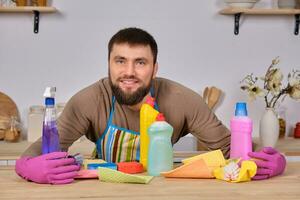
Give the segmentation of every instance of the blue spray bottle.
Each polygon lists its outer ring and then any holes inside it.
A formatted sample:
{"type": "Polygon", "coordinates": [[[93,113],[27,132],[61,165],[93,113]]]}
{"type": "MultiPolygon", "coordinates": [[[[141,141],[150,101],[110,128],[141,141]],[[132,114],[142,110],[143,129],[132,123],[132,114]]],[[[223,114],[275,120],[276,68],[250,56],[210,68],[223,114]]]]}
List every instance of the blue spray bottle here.
{"type": "Polygon", "coordinates": [[[57,151],[60,151],[58,131],[56,121],[56,115],[55,102],[54,95],[55,97],[56,88],[54,87],[47,87],[44,93],[45,101],[45,107],[46,107],[45,111],[43,124],[42,141],[42,154],[45,154],[57,151]]]}

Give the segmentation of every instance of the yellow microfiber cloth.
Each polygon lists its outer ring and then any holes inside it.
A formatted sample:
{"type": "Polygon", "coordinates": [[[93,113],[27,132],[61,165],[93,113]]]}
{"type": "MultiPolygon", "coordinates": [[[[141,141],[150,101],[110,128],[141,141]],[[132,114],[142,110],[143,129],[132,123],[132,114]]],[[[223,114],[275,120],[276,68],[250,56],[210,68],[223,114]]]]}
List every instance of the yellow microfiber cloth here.
{"type": "Polygon", "coordinates": [[[221,150],[217,150],[213,151],[202,154],[189,158],[182,160],[183,163],[186,164],[196,160],[203,159],[207,165],[209,167],[213,169],[221,166],[225,166],[226,164],[226,163],[225,159],[221,150]]]}
{"type": "Polygon", "coordinates": [[[240,168],[238,164],[241,159],[235,160],[228,160],[226,161],[220,149],[215,151],[202,154],[183,160],[184,165],[181,166],[173,170],[167,172],[163,172],[160,174],[166,177],[179,178],[214,178],[214,177],[218,179],[236,183],[250,181],[252,177],[256,174],[257,168],[255,162],[251,161],[242,161],[240,168]]]}
{"type": "Polygon", "coordinates": [[[246,160],[247,161],[242,161],[241,166],[240,168],[238,165],[238,161],[229,161],[229,162],[226,166],[218,168],[214,170],[214,176],[218,179],[223,180],[234,183],[242,182],[251,181],[251,178],[256,174],[257,168],[257,167],[254,161],[246,160]]]}
{"type": "Polygon", "coordinates": [[[98,169],[98,173],[99,179],[100,181],[116,183],[133,183],[148,184],[151,180],[154,177],[152,176],[143,176],[127,174],[122,172],[107,168],[99,167],[98,169]]]}
{"type": "Polygon", "coordinates": [[[173,170],[166,172],[162,172],[161,175],[168,178],[214,178],[212,171],[213,170],[210,170],[203,159],[199,159],[183,165],[173,170]]]}

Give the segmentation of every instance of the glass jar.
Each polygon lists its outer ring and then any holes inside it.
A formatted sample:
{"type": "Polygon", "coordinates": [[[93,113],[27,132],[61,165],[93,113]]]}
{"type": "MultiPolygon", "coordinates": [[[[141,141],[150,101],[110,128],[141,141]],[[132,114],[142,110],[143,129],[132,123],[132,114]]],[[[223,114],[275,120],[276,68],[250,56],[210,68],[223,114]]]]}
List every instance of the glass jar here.
{"type": "Polygon", "coordinates": [[[286,107],[282,106],[283,107],[279,107],[278,112],[279,128],[279,138],[282,138],[286,136],[286,107]]]}
{"type": "Polygon", "coordinates": [[[30,142],[34,142],[42,136],[43,122],[44,110],[45,110],[44,106],[39,105],[35,105],[30,107],[28,117],[28,124],[27,141],[30,142]]]}
{"type": "Polygon", "coordinates": [[[0,0],[0,7],[15,7],[16,5],[15,1],[11,0],[0,0]]]}
{"type": "Polygon", "coordinates": [[[21,130],[20,123],[16,120],[18,119],[14,116],[11,116],[10,123],[10,128],[5,131],[5,135],[4,140],[8,142],[18,142],[20,138],[21,134],[21,130]]]}

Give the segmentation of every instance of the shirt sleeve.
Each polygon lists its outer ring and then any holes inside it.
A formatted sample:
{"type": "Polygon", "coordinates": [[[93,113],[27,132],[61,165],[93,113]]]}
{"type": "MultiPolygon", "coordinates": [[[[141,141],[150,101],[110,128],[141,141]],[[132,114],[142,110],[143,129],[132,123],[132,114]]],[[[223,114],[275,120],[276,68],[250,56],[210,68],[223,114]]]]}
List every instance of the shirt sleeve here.
{"type": "Polygon", "coordinates": [[[89,128],[91,125],[91,120],[89,116],[89,115],[94,112],[89,108],[91,107],[87,101],[85,103],[84,100],[86,98],[79,96],[73,96],[67,104],[58,120],[58,128],[60,139],[60,146],[62,150],[63,151],[67,151],[70,146],[79,138],[87,133],[89,128]]]}
{"type": "Polygon", "coordinates": [[[193,92],[188,94],[188,98],[185,97],[184,100],[187,103],[184,105],[187,105],[185,110],[186,120],[188,127],[188,131],[194,135],[198,140],[202,146],[206,147],[209,150],[214,150],[221,149],[225,157],[228,158],[230,150],[230,132],[209,108],[200,95],[193,92]]]}

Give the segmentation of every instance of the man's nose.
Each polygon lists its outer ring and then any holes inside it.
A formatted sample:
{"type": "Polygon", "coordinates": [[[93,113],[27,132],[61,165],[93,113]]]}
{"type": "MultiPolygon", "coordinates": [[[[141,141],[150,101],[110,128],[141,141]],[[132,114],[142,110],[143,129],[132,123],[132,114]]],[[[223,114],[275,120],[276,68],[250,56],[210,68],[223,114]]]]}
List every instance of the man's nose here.
{"type": "Polygon", "coordinates": [[[131,62],[130,61],[126,67],[125,72],[126,75],[135,75],[135,68],[134,63],[131,62]]]}

